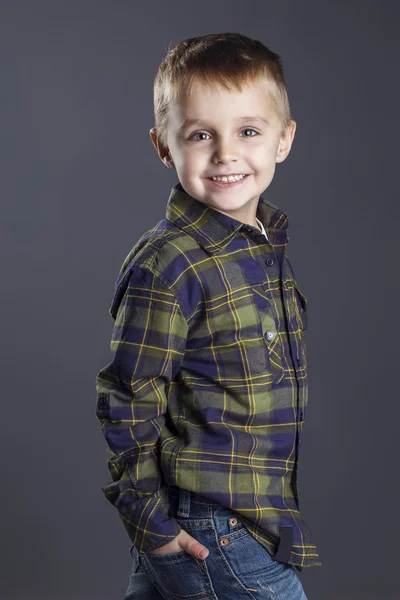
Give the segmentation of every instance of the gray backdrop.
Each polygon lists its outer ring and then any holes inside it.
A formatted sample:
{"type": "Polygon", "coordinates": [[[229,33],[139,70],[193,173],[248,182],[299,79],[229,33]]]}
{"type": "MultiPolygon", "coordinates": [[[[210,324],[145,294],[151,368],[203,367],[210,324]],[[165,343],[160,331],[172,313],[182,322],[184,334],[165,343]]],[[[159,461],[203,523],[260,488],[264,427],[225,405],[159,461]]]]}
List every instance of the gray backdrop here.
{"type": "Polygon", "coordinates": [[[2,480],[1,507],[1,598],[39,600],[119,600],[127,587],[131,564],[130,543],[114,508],[106,500],[100,488],[109,480],[105,442],[95,415],[95,376],[112,357],[108,348],[113,324],[108,311],[119,266],[140,235],[164,216],[166,202],[177,175],[162,166],[148,135],[153,124],[152,83],[169,42],[217,31],[237,31],[258,39],[282,56],[297,133],[288,159],[279,166],[265,196],[289,214],[289,255],[309,302],[308,350],[310,379],[309,408],[300,467],[300,492],[303,515],[313,530],[323,566],[304,570],[301,576],[309,600],[382,600],[398,598],[399,485],[398,418],[399,260],[398,152],[399,122],[399,9],[395,2],[321,1],[148,2],[89,0],[2,0],[0,5],[1,85],[1,332],[1,406],[2,480]]]}

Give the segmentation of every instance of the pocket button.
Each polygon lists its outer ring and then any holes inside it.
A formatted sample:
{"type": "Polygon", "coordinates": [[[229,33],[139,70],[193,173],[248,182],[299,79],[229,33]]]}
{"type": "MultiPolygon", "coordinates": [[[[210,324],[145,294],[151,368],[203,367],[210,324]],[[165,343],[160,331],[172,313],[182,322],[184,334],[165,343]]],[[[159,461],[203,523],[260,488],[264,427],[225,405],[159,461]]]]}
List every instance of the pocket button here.
{"type": "Polygon", "coordinates": [[[229,541],[226,537],[222,537],[224,538],[221,538],[220,542],[221,546],[225,546],[229,545],[229,541]]]}
{"type": "Polygon", "coordinates": [[[276,332],[271,330],[267,330],[264,334],[264,338],[268,341],[270,341],[274,339],[276,335],[276,332]]]}

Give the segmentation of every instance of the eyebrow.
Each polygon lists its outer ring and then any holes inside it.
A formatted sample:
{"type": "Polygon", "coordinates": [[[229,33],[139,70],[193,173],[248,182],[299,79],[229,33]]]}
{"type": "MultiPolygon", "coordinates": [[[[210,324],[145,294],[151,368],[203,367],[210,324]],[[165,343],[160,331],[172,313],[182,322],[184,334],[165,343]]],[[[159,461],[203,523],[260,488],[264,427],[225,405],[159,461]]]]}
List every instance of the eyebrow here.
{"type": "MultiPolygon", "coordinates": [[[[178,129],[179,132],[193,125],[207,125],[207,121],[200,119],[185,119],[182,123],[178,129]]],[[[237,117],[237,121],[243,122],[245,121],[262,122],[266,124],[269,124],[268,120],[260,116],[246,116],[242,117],[237,117]]]]}

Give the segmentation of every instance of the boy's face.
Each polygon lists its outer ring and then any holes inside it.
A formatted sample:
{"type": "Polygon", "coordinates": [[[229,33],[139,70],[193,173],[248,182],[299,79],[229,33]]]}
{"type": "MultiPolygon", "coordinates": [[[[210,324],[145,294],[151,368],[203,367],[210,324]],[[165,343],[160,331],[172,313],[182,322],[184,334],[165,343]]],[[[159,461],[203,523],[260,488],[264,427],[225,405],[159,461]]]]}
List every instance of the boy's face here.
{"type": "Polygon", "coordinates": [[[232,92],[220,86],[211,89],[195,81],[190,95],[186,95],[177,103],[171,107],[168,131],[168,147],[163,147],[159,144],[154,128],[149,133],[162,161],[170,168],[175,168],[182,186],[189,195],[223,213],[248,224],[256,225],[255,217],[259,196],[270,184],[274,175],[276,163],[284,161],[289,153],[297,124],[292,120],[284,136],[280,136],[280,123],[269,94],[254,85],[244,87],[242,92],[232,92]],[[233,184],[215,183],[208,177],[244,173],[246,178],[233,184]],[[201,123],[185,124],[189,120],[200,119],[201,123]],[[257,120],[256,116],[267,121],[257,120]]]}

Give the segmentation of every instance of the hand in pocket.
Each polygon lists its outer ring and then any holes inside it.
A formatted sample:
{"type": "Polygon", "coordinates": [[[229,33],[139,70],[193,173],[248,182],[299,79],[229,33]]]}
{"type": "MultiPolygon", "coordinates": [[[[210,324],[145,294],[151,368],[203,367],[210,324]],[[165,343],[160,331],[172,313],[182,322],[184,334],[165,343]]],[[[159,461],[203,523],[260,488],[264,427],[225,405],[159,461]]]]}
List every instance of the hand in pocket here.
{"type": "Polygon", "coordinates": [[[185,551],[195,558],[198,559],[205,559],[209,553],[208,549],[184,530],[182,529],[180,533],[170,542],[149,553],[152,554],[165,554],[185,551]]]}

